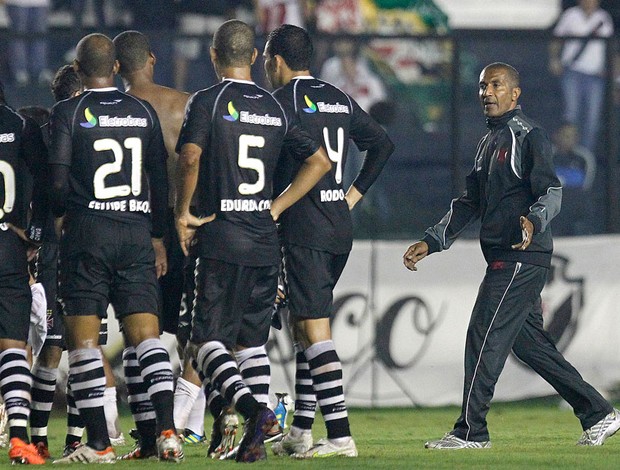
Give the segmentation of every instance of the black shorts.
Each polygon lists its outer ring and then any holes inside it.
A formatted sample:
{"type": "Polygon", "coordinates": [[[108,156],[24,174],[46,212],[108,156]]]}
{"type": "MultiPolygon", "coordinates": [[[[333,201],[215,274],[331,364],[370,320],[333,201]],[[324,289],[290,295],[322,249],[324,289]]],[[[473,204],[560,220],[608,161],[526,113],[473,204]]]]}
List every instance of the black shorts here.
{"type": "Polygon", "coordinates": [[[164,242],[166,247],[168,267],[167,274],[159,279],[161,290],[162,300],[161,327],[163,331],[173,334],[177,334],[182,297],[184,292],[184,273],[185,257],[179,242],[174,220],[174,214],[171,209],[168,214],[168,222],[166,225],[166,232],[164,235],[164,242]]]}
{"type": "Polygon", "coordinates": [[[58,268],[58,243],[45,241],[38,252],[36,263],[36,280],[41,283],[45,289],[47,305],[47,336],[44,344],[47,346],[54,346],[64,348],[64,326],[60,312],[61,310],[57,302],[58,268]]]}
{"type": "Polygon", "coordinates": [[[13,231],[7,228],[4,224],[0,224],[0,339],[8,339],[27,342],[28,337],[32,296],[30,288],[25,244],[13,231]]]}
{"type": "Polygon", "coordinates": [[[67,226],[60,245],[60,297],[64,315],[71,316],[96,314],[101,318],[106,318],[108,305],[112,303],[117,319],[132,313],[159,313],[159,287],[156,276],[154,251],[152,245],[149,229],[141,224],[121,222],[99,216],[87,214],[73,217],[67,221],[67,226]]]}
{"type": "Polygon", "coordinates": [[[289,302],[289,311],[293,317],[301,319],[310,319],[329,318],[333,312],[333,290],[345,267],[349,254],[336,254],[296,245],[287,245],[284,251],[284,273],[288,288],[289,302]]]}
{"type": "Polygon", "coordinates": [[[196,275],[196,297],[191,336],[191,341],[196,344],[212,341],[220,341],[230,350],[236,345],[247,347],[256,347],[264,345],[268,341],[273,306],[277,292],[278,266],[258,267],[248,267],[200,257],[197,262],[196,275]]]}
{"type": "Polygon", "coordinates": [[[193,310],[195,295],[195,278],[196,258],[190,255],[186,259],[184,270],[184,286],[180,308],[180,311],[178,325],[176,336],[178,342],[181,347],[185,346],[189,340],[191,333],[191,329],[193,314],[193,310]]]}

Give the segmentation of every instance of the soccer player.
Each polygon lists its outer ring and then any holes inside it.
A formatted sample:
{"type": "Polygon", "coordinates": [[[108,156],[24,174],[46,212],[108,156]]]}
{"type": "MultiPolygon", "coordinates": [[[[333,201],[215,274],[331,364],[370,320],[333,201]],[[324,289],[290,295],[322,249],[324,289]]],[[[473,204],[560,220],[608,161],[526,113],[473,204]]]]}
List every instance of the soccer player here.
{"type": "Polygon", "coordinates": [[[236,457],[236,461],[249,462],[266,458],[264,443],[265,434],[277,423],[274,413],[265,405],[258,402],[242,379],[236,362],[229,350],[261,348],[267,342],[273,305],[277,289],[277,279],[280,256],[275,220],[310,189],[331,167],[324,149],[296,126],[291,126],[279,103],[265,90],[258,87],[251,79],[251,67],[257,56],[252,28],[239,20],[230,20],[221,25],[214,35],[210,56],[221,83],[192,95],[177,147],[180,151],[175,216],[180,241],[186,255],[194,240],[197,254],[196,295],[190,346],[200,372],[246,420],[246,429],[236,457]],[[282,145],[301,163],[301,170],[286,191],[272,201],[273,176],[282,145]],[[188,208],[197,187],[197,217],[192,215],[188,208]]]}
{"type": "MultiPolygon", "coordinates": [[[[185,257],[181,249],[174,226],[175,174],[177,155],[175,149],[184,116],[189,94],[156,84],[153,79],[156,60],[147,37],[138,31],[124,31],[113,39],[120,67],[119,71],[127,93],[147,101],[151,104],[158,114],[168,155],[169,194],[167,223],[165,227],[164,241],[168,258],[167,271],[160,278],[163,303],[162,308],[162,331],[177,335],[184,282],[184,271],[185,257]]],[[[174,417],[176,428],[185,434],[185,442],[192,442],[192,437],[200,441],[204,431],[204,422],[205,400],[200,381],[189,360],[184,361],[182,377],[178,377],[175,392],[174,417]],[[191,432],[186,431],[186,424],[191,421],[191,432]]],[[[148,440],[152,434],[149,430],[154,424],[153,416],[152,407],[144,400],[137,397],[141,394],[130,380],[127,387],[132,398],[130,402],[141,440],[135,450],[122,457],[126,459],[144,459],[156,453],[154,437],[148,440]]],[[[129,347],[124,353],[125,361],[136,353],[129,347]]],[[[179,341],[181,358],[183,344],[179,341]]]]}
{"type": "Polygon", "coordinates": [[[40,242],[41,220],[45,219],[45,198],[40,189],[45,187],[45,165],[47,156],[39,127],[31,120],[19,115],[5,103],[2,85],[0,83],[0,261],[0,334],[0,391],[8,414],[9,437],[9,458],[13,463],[34,464],[44,464],[46,460],[38,455],[36,447],[29,443],[27,426],[30,410],[31,386],[32,382],[26,352],[32,297],[30,288],[27,262],[28,252],[24,240],[33,239],[40,242]],[[23,162],[34,178],[33,205],[33,216],[36,220],[29,230],[24,231],[25,207],[23,200],[26,196],[21,179],[20,167],[23,162]]]}
{"type": "Polygon", "coordinates": [[[100,350],[96,347],[101,319],[106,317],[107,305],[111,304],[122,325],[125,341],[136,349],[138,367],[155,411],[157,423],[157,447],[159,460],[177,461],[183,458],[181,441],[174,431],[172,412],[173,378],[168,354],[159,337],[157,273],[165,269],[166,255],[162,239],[168,195],[166,164],[167,155],[157,114],[149,104],[114,88],[114,75],[118,69],[114,45],[107,36],[95,33],[85,37],[77,44],[75,65],[85,89],[81,95],[58,103],[52,108],[50,123],[50,173],[52,177],[52,206],[56,217],[66,216],[60,244],[60,297],[65,316],[66,340],[69,353],[69,381],[76,403],[87,429],[88,442],[57,463],[91,462],[104,463],[116,460],[104,423],[103,396],[105,380],[100,350]]]}
{"type": "Polygon", "coordinates": [[[554,170],[551,144],[544,129],[524,113],[518,103],[521,93],[519,72],[509,64],[496,62],[485,66],[479,76],[478,95],[488,129],[478,144],[473,166],[466,179],[466,191],[451,202],[450,210],[437,224],[427,229],[424,238],[409,247],[403,257],[404,265],[411,271],[417,271],[417,263],[430,254],[447,250],[469,224],[480,218],[480,244],[488,265],[471,316],[465,344],[463,399],[461,413],[452,430],[439,439],[427,442],[424,447],[432,449],[480,449],[492,447],[486,418],[495,387],[510,351],[548,382],[571,405],[583,428],[583,433],[576,445],[599,446],[620,429],[620,412],[604,399],[561,354],[543,327],[543,314],[541,292],[545,284],[552,259],[553,243],[550,222],[561,210],[562,188],[554,170]]]}
{"type": "MultiPolygon", "coordinates": [[[[58,373],[58,368],[65,345],[64,340],[64,327],[57,299],[58,238],[55,232],[53,217],[51,213],[43,229],[43,243],[37,254],[36,261],[36,278],[44,287],[47,304],[47,334],[43,346],[31,371],[33,377],[32,394],[32,408],[30,418],[30,425],[32,440],[40,455],[46,459],[51,458],[48,446],[48,424],[54,398],[58,373]]],[[[114,373],[106,357],[102,355],[106,377],[106,388],[104,394],[104,406],[108,431],[112,445],[123,445],[124,437],[119,428],[116,390],[114,373]]],[[[57,70],[51,85],[51,90],[56,102],[75,96],[82,91],[82,84],[78,75],[72,65],[64,65],[57,70]]],[[[63,456],[69,455],[80,443],[84,425],[75,405],[71,391],[67,387],[67,429],[63,456]]],[[[49,144],[49,110],[46,118],[39,122],[43,131],[43,140],[49,144]]],[[[99,346],[107,343],[107,322],[102,322],[99,338],[99,346]]]]}
{"type": "MultiPolygon", "coordinates": [[[[323,143],[332,162],[331,169],[309,193],[282,215],[281,225],[284,241],[284,265],[289,297],[289,311],[292,319],[296,351],[295,415],[290,432],[271,448],[279,455],[293,454],[300,458],[339,456],[357,457],[357,449],[351,435],[342,382],[342,367],[331,337],[330,318],[333,311],[333,290],[344,268],[352,246],[352,225],[350,212],[380,174],[394,147],[383,128],[365,113],[353,99],[329,83],[314,78],[309,70],[313,52],[312,42],[304,28],[286,24],[269,33],[264,51],[265,71],[269,81],[276,90],[274,94],[285,110],[299,120],[301,127],[323,143]],[[367,151],[363,165],[356,179],[345,193],[342,180],[350,138],[361,151],[367,151]],[[327,430],[327,438],[313,445],[311,430],[317,402],[322,412],[327,430]]],[[[284,173],[296,174],[300,166],[292,159],[286,157],[281,168],[284,173]]]]}

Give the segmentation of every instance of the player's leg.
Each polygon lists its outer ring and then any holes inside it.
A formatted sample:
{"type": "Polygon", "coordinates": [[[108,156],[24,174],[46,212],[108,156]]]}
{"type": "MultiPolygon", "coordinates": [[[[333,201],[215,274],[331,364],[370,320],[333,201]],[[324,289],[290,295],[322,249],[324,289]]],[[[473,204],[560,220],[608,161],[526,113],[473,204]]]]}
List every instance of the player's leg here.
{"type": "Polygon", "coordinates": [[[276,422],[275,416],[269,408],[257,402],[250,390],[243,381],[235,360],[230,351],[236,344],[244,310],[247,306],[253,288],[263,271],[258,268],[250,268],[204,258],[200,258],[197,267],[196,285],[197,289],[190,350],[197,363],[197,369],[247,421],[246,438],[242,442],[237,457],[237,461],[251,461],[265,459],[264,441],[265,433],[271,429],[276,422]]]}
{"type": "Polygon", "coordinates": [[[542,303],[539,297],[518,335],[513,346],[513,351],[517,357],[529,366],[552,386],[573,408],[575,414],[580,420],[584,433],[578,444],[583,445],[600,445],[620,428],[620,414],[589,384],[582,377],[579,373],[563,356],[556,348],[553,340],[543,328],[542,303]]]}

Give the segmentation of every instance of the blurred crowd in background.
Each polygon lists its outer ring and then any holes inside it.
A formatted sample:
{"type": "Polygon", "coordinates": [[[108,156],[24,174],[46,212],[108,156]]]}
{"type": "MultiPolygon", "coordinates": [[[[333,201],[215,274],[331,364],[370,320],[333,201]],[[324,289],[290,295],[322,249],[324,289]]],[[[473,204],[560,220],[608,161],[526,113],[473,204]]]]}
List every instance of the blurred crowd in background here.
{"type": "MultiPolygon", "coordinates": [[[[342,88],[385,127],[396,144],[396,154],[354,218],[357,238],[409,239],[418,235],[440,215],[447,202],[461,190],[463,176],[471,166],[477,140],[485,126],[477,100],[478,72],[488,63],[501,60],[513,65],[522,73],[522,87],[527,90],[522,106],[547,129],[555,144],[558,173],[565,187],[564,209],[553,225],[555,235],[585,235],[620,231],[620,199],[617,192],[619,159],[617,123],[620,112],[620,69],[614,32],[619,30],[620,2],[611,0],[563,0],[554,24],[543,30],[494,30],[492,13],[483,15],[488,27],[478,30],[454,30],[440,0],[97,0],[0,0],[0,35],[4,46],[0,50],[0,78],[11,106],[52,105],[49,83],[57,68],[73,60],[75,43],[88,32],[101,31],[112,37],[122,30],[137,29],[148,35],[157,60],[155,79],[158,83],[191,92],[213,85],[216,80],[207,54],[213,32],[225,19],[238,18],[256,27],[258,48],[262,51],[264,35],[282,23],[296,24],[310,30],[316,46],[314,74],[342,88]],[[578,90],[584,101],[570,103],[566,97],[578,96],[578,90]]],[[[267,87],[260,62],[254,70],[254,80],[267,87]]],[[[348,165],[348,178],[357,173],[356,165],[348,165]]]]}

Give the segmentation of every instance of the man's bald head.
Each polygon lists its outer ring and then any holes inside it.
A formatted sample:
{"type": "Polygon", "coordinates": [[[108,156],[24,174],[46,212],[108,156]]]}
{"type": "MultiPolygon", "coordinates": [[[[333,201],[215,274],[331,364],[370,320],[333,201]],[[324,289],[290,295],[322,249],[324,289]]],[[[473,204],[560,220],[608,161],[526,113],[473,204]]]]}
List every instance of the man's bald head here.
{"type": "Polygon", "coordinates": [[[243,22],[238,20],[229,20],[221,25],[215,33],[213,39],[213,49],[216,51],[218,64],[222,67],[244,67],[249,66],[253,63],[254,43],[255,38],[253,29],[243,22]]]}
{"type": "Polygon", "coordinates": [[[108,77],[113,74],[116,57],[114,44],[110,38],[100,33],[94,33],[86,36],[79,41],[76,51],[76,59],[78,63],[80,72],[85,76],[89,78],[103,78],[108,77]]]}

